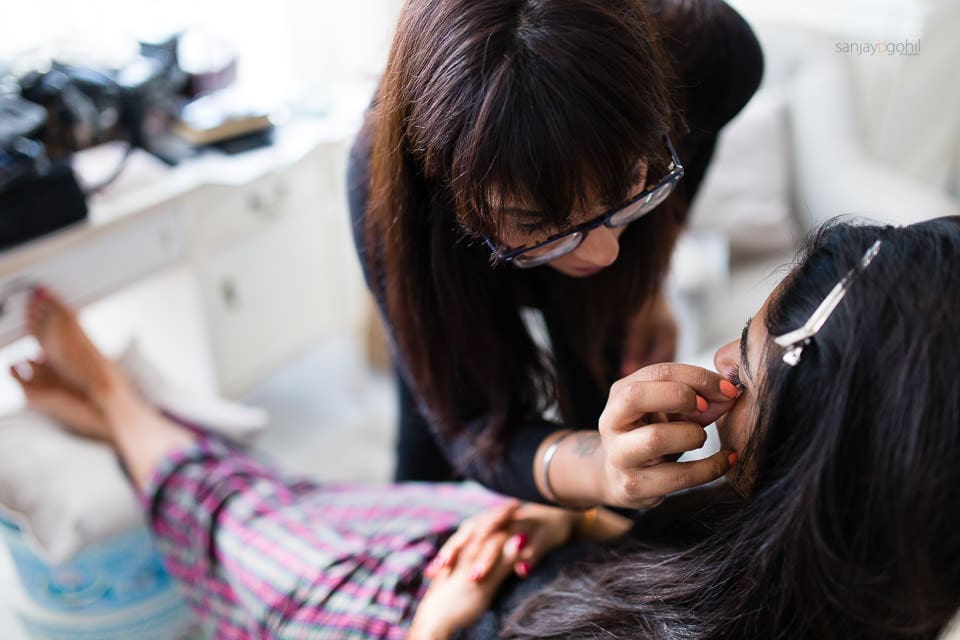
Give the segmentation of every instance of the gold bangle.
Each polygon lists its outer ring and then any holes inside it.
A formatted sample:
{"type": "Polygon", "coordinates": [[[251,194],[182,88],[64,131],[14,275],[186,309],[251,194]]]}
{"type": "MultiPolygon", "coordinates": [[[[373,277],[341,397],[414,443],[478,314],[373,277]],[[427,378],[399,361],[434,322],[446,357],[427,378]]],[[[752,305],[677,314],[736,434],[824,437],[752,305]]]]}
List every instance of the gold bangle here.
{"type": "Polygon", "coordinates": [[[587,535],[591,532],[599,517],[599,507],[594,507],[584,511],[581,516],[582,522],[582,526],[581,531],[583,536],[587,535]]]}

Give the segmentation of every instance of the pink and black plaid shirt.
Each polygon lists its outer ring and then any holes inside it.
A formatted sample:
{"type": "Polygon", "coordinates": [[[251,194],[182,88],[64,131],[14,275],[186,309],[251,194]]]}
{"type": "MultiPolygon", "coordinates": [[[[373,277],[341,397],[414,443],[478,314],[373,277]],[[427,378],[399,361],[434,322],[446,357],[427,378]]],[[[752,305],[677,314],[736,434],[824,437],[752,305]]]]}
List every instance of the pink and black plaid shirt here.
{"type": "Polygon", "coordinates": [[[333,639],[402,638],[427,587],[421,573],[442,543],[466,517],[499,504],[503,498],[473,484],[423,484],[382,485],[340,484],[321,485],[308,481],[288,478],[220,442],[202,437],[193,446],[170,455],[160,464],[142,494],[148,520],[169,571],[181,583],[185,597],[214,639],[278,638],[329,638],[333,639]]]}

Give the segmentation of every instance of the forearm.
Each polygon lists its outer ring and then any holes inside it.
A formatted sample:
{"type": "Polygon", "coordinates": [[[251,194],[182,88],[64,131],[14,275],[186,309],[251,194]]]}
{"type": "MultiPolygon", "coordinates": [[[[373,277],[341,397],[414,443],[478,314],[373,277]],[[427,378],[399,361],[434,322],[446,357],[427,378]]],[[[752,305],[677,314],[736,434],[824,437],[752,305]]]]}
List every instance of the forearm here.
{"type": "Polygon", "coordinates": [[[414,618],[413,622],[408,631],[407,640],[448,640],[453,636],[454,630],[447,629],[444,625],[434,625],[418,612],[414,618]]]}
{"type": "Polygon", "coordinates": [[[559,430],[543,440],[535,455],[533,472],[539,492],[548,499],[552,491],[558,505],[574,508],[590,508],[604,503],[605,499],[603,476],[604,454],[599,432],[586,430],[572,432],[559,430]],[[552,445],[560,440],[549,461],[545,475],[544,460],[552,445]]]}

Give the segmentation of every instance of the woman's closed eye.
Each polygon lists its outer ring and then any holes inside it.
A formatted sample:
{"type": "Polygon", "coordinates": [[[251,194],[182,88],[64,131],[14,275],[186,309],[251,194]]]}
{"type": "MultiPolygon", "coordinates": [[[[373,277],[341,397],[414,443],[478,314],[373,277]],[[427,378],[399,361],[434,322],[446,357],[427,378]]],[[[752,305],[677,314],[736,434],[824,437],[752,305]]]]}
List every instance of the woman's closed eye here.
{"type": "Polygon", "coordinates": [[[740,377],[740,367],[738,363],[723,373],[723,377],[740,390],[744,390],[745,386],[740,377]]]}

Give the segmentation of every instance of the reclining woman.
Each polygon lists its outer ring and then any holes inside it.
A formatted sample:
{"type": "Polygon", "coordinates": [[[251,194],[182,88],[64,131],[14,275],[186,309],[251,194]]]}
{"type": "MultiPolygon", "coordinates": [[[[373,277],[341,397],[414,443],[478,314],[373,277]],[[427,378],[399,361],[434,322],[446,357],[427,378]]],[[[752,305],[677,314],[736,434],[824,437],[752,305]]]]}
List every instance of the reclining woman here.
{"type": "MultiPolygon", "coordinates": [[[[492,637],[523,638],[935,638],[960,605],[960,420],[960,398],[954,373],[960,369],[960,216],[899,228],[834,224],[818,232],[792,271],[748,324],[740,340],[718,350],[715,362],[723,378],[741,387],[741,395],[718,423],[723,446],[741,457],[722,483],[737,496],[690,507],[688,493],[639,516],[628,535],[607,515],[588,522],[581,514],[538,505],[519,505],[473,485],[324,485],[289,480],[237,451],[164,417],[143,402],[118,370],[87,340],[71,312],[44,290],[31,298],[29,323],[44,352],[44,361],[13,369],[31,403],[86,435],[114,445],[142,499],[159,547],[190,601],[217,638],[275,637],[400,638],[492,637]],[[473,540],[451,543],[460,553],[424,580],[430,561],[471,515],[473,540]],[[527,581],[510,576],[520,561],[534,562],[549,552],[527,581]],[[606,544],[567,545],[577,534],[606,544]]],[[[692,420],[698,397],[715,397],[719,376],[684,365],[661,365],[635,373],[614,385],[602,426],[621,424],[617,410],[633,414],[632,436],[643,438],[653,425],[692,420]]]]}

